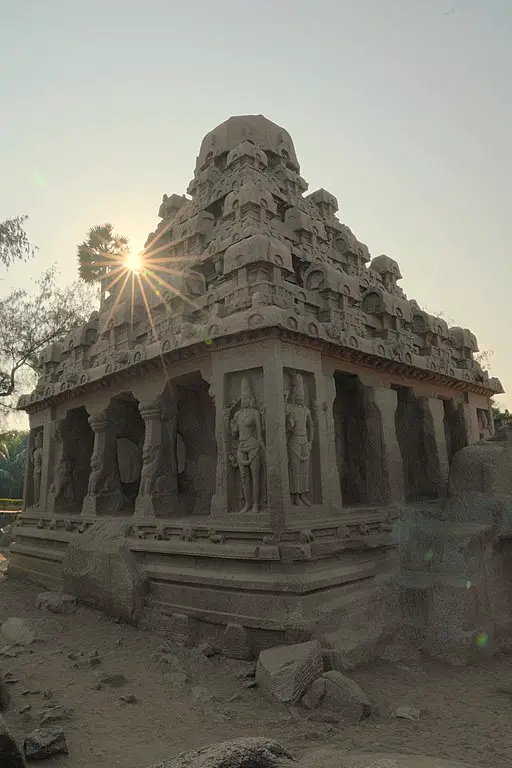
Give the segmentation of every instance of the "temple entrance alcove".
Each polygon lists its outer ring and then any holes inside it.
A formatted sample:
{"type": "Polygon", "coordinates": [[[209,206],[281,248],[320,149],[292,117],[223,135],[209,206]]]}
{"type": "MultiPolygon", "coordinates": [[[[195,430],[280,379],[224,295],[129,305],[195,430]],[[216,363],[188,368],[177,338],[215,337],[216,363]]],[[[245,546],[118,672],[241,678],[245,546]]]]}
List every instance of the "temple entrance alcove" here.
{"type": "Polygon", "coordinates": [[[175,450],[178,478],[178,503],[180,515],[209,515],[211,499],[215,492],[217,460],[217,444],[215,434],[215,407],[209,393],[209,384],[204,380],[199,372],[195,372],[172,380],[172,387],[175,394],[177,409],[177,430],[175,450]]]}
{"type": "Polygon", "coordinates": [[[440,498],[440,478],[441,470],[439,458],[439,448],[436,438],[434,421],[429,405],[429,398],[416,395],[409,387],[397,387],[396,431],[403,462],[406,501],[425,501],[440,498]]]}
{"type": "Polygon", "coordinates": [[[68,410],[64,419],[56,423],[54,428],[55,450],[53,476],[49,491],[49,502],[53,504],[53,509],[56,514],[80,514],[82,510],[82,505],[87,492],[94,441],[94,435],[89,423],[89,416],[84,406],[68,410]]]}
{"type": "Polygon", "coordinates": [[[90,417],[89,422],[95,434],[95,438],[87,494],[84,500],[83,514],[126,516],[133,515],[141,481],[142,459],[145,431],[144,422],[139,410],[139,405],[132,393],[126,392],[113,397],[105,411],[90,417]]]}
{"type": "Polygon", "coordinates": [[[381,413],[374,401],[372,387],[364,386],[357,375],[339,372],[334,373],[336,395],[333,407],[333,413],[336,441],[336,454],[342,497],[344,506],[369,505],[385,504],[389,501],[386,483],[383,450],[381,413]]]}

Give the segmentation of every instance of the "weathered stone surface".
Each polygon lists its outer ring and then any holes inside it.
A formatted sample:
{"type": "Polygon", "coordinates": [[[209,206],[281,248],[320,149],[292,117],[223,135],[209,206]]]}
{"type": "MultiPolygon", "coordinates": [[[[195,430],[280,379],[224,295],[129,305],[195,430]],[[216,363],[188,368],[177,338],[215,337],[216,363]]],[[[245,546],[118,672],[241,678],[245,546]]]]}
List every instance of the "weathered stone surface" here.
{"type": "Polygon", "coordinates": [[[310,710],[316,709],[321,703],[325,695],[326,687],[326,682],[324,678],[319,678],[312,683],[312,684],[301,699],[302,706],[310,710]]]}
{"type": "Polygon", "coordinates": [[[359,721],[371,715],[372,709],[370,702],[367,696],[360,686],[354,681],[337,671],[329,671],[324,674],[323,678],[325,682],[325,693],[323,699],[323,704],[325,708],[331,711],[339,711],[344,719],[355,721],[359,721]]]}
{"type": "Polygon", "coordinates": [[[269,698],[285,703],[294,704],[298,703],[313,681],[321,675],[323,670],[322,654],[320,645],[316,640],[311,642],[288,646],[281,646],[262,651],[258,660],[256,672],[256,680],[262,691],[269,698]]]}
{"type": "Polygon", "coordinates": [[[227,625],[223,634],[222,645],[222,653],[227,657],[242,660],[250,660],[252,657],[252,651],[249,636],[247,630],[239,624],[231,623],[227,625]]]}
{"type": "Polygon", "coordinates": [[[183,645],[185,646],[189,644],[191,640],[191,630],[190,621],[187,615],[179,613],[173,613],[169,619],[167,626],[167,630],[169,638],[172,642],[178,645],[183,645]]]}
{"type": "Polygon", "coordinates": [[[147,582],[134,556],[128,549],[126,536],[128,532],[128,526],[120,520],[98,521],[82,534],[75,536],[70,542],[66,550],[62,568],[62,572],[65,591],[75,596],[80,600],[128,623],[136,624],[142,619],[147,582]]]}
{"type": "Polygon", "coordinates": [[[404,755],[393,753],[357,754],[330,748],[323,748],[309,752],[301,759],[299,764],[300,768],[473,768],[473,766],[457,761],[453,761],[441,758],[419,755],[404,755]]]}
{"type": "Polygon", "coordinates": [[[24,752],[27,760],[42,760],[60,754],[68,754],[68,750],[64,733],[61,727],[53,727],[51,728],[38,728],[33,731],[25,738],[24,745],[24,752]]]}
{"type": "Polygon", "coordinates": [[[287,751],[276,742],[270,739],[248,737],[235,739],[183,753],[170,760],[155,764],[150,768],[276,768],[293,765],[295,761],[287,751]]]}
{"type": "Polygon", "coordinates": [[[53,619],[29,619],[13,617],[6,620],[0,627],[0,640],[15,646],[29,646],[35,641],[47,641],[53,639],[62,632],[62,627],[60,623],[53,619]]]}
{"type": "Polygon", "coordinates": [[[39,594],[36,598],[36,607],[45,609],[53,613],[72,614],[76,612],[77,608],[77,604],[76,599],[73,595],[69,595],[61,592],[45,592],[39,594]]]}
{"type": "Polygon", "coordinates": [[[29,645],[35,640],[35,630],[30,624],[29,620],[13,617],[6,620],[1,626],[0,630],[4,640],[15,645],[29,645]]]}

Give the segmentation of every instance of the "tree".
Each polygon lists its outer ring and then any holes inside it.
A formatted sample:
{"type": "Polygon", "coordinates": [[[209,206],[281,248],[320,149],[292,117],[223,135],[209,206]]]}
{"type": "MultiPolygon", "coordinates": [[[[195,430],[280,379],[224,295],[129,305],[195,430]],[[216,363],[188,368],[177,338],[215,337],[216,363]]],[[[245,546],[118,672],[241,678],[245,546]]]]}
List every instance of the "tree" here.
{"type": "Polygon", "coordinates": [[[0,263],[7,267],[16,261],[25,260],[25,261],[34,255],[35,249],[30,243],[24,228],[24,224],[27,218],[26,216],[20,216],[0,222],[0,263]]]}
{"type": "MultiPolygon", "coordinates": [[[[114,233],[113,224],[107,223],[92,227],[87,234],[87,239],[79,245],[77,254],[79,265],[79,277],[87,283],[96,282],[115,271],[120,269],[125,262],[129,253],[129,241],[125,236],[114,233]]],[[[104,299],[104,288],[102,284],[101,299],[104,299]]]]}
{"type": "Polygon", "coordinates": [[[499,424],[504,425],[512,426],[512,414],[507,408],[503,408],[492,400],[491,401],[492,409],[492,413],[495,425],[499,424]]]}
{"type": "Polygon", "coordinates": [[[0,496],[3,498],[14,498],[18,499],[22,497],[27,450],[28,438],[28,431],[11,430],[0,435],[0,496]]]}
{"type": "Polygon", "coordinates": [[[88,319],[95,304],[89,288],[80,283],[76,283],[64,288],[58,287],[56,279],[57,274],[54,267],[46,271],[35,283],[35,291],[31,294],[25,289],[15,289],[6,297],[0,300],[0,396],[3,400],[4,407],[12,407],[7,399],[18,393],[20,384],[33,384],[40,354],[45,347],[63,337],[88,319]]]}

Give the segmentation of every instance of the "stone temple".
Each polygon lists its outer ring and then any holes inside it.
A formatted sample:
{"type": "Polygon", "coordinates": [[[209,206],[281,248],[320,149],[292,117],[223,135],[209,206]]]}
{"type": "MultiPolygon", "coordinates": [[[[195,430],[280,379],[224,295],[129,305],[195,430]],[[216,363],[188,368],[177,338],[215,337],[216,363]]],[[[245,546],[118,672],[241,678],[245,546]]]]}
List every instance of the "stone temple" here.
{"type": "MultiPolygon", "coordinates": [[[[147,238],[144,271],[139,277],[106,275],[104,303],[86,324],[42,353],[38,386],[18,404],[30,417],[30,442],[24,506],[10,555],[10,572],[55,587],[64,583],[90,601],[141,625],[196,640],[214,638],[227,655],[249,657],[269,646],[320,636],[327,647],[358,659],[405,629],[433,649],[448,631],[454,655],[478,632],[490,638],[506,609],[490,607],[485,570],[501,545],[493,514],[484,524],[465,502],[468,482],[480,500],[493,499],[497,482],[492,469],[483,489],[481,467],[509,461],[508,442],[495,440],[489,399],[503,388],[476,362],[477,340],[471,332],[427,313],[398,286],[402,277],[398,263],[385,254],[374,257],[339,218],[337,197],[323,188],[308,194],[290,134],[263,116],[232,117],[204,137],[187,195],[164,195],[159,211],[160,224],[147,238]],[[456,501],[449,495],[449,473],[462,455],[453,485],[456,501]],[[472,566],[462,553],[469,547],[477,559],[472,566]]],[[[496,491],[506,508],[511,487],[496,491]]]]}

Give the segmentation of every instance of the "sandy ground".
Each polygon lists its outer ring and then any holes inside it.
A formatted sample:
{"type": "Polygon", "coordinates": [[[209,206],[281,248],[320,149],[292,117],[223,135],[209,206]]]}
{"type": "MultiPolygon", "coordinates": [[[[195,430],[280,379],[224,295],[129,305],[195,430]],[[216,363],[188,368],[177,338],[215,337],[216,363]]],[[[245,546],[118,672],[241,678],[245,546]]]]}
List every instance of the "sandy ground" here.
{"type": "Polygon", "coordinates": [[[328,724],[309,720],[306,712],[295,713],[284,707],[267,703],[256,689],[244,689],[238,676],[245,664],[217,657],[208,659],[184,648],[173,649],[188,677],[182,686],[171,675],[174,670],[153,658],[163,638],[122,625],[84,606],[74,615],[53,615],[34,607],[38,587],[0,576],[0,623],[10,617],[47,618],[58,622],[62,629],[50,639],[34,642],[23,654],[11,657],[4,647],[0,652],[0,669],[17,680],[9,686],[13,702],[5,717],[19,741],[34,727],[38,711],[51,694],[51,701],[73,709],[72,717],[63,723],[70,754],[46,761],[45,766],[59,765],[63,768],[113,768],[145,768],[184,750],[242,735],[272,736],[298,757],[314,746],[334,746],[353,751],[418,753],[462,760],[477,766],[508,768],[512,765],[512,695],[498,692],[500,688],[512,688],[512,657],[501,657],[476,668],[456,669],[425,661],[410,664],[382,664],[354,672],[352,676],[379,706],[381,714],[358,725],[328,724]],[[124,674],[128,681],[122,688],[98,687],[98,671],[124,674]],[[402,720],[392,717],[394,707],[410,704],[422,710],[419,721],[402,720]],[[101,662],[95,670],[68,657],[72,654],[98,652],[101,662]],[[206,688],[215,699],[195,703],[193,690],[196,685],[206,688]],[[137,703],[123,704],[119,699],[127,694],[134,694],[137,703]]]}

